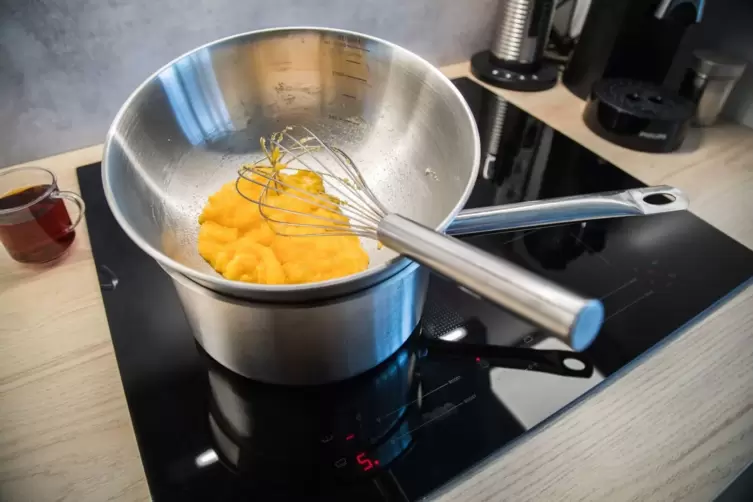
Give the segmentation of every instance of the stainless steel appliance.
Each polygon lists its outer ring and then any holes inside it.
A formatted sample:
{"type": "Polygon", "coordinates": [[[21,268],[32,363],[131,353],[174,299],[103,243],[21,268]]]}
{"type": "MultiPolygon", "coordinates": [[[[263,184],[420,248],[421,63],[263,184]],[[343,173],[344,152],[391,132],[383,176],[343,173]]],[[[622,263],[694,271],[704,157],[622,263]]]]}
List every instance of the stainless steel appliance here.
{"type": "Polygon", "coordinates": [[[503,88],[522,91],[539,91],[551,88],[556,84],[558,72],[556,65],[543,57],[551,29],[555,8],[555,0],[503,0],[499,2],[495,35],[490,50],[478,53],[472,57],[471,66],[474,75],[484,81],[503,88]]]}
{"type": "Polygon", "coordinates": [[[694,124],[701,126],[709,126],[715,123],[735,85],[741,77],[747,66],[746,62],[712,51],[701,50],[693,52],[693,65],[687,70],[679,91],[682,96],[696,104],[694,124]]]}

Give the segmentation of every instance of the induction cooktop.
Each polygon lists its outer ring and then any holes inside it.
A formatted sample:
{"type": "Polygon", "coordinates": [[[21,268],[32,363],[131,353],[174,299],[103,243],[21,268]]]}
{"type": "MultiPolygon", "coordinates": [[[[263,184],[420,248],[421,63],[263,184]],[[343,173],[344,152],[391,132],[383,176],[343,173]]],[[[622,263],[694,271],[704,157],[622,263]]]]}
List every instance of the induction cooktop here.
{"type": "MultiPolygon", "coordinates": [[[[594,370],[589,377],[564,376],[517,369],[478,357],[436,358],[412,340],[388,361],[366,374],[341,383],[311,388],[280,387],[250,381],[226,370],[201,351],[195,343],[175,291],[167,275],[120,230],[105,202],[98,163],[78,169],[81,192],[87,204],[87,224],[116,356],[149,487],[155,500],[363,500],[411,501],[427,497],[471,467],[506,448],[622,368],[676,334],[723,302],[753,276],[753,252],[688,212],[588,222],[467,237],[467,241],[585,295],[602,299],[607,318],[598,339],[583,355],[594,370]]],[[[454,80],[474,112],[481,132],[484,157],[478,181],[466,208],[637,187],[643,184],[576,143],[467,79],[454,80]]],[[[523,321],[468,294],[439,277],[432,276],[421,330],[434,336],[490,344],[546,349],[568,349],[561,342],[523,321]]]]}

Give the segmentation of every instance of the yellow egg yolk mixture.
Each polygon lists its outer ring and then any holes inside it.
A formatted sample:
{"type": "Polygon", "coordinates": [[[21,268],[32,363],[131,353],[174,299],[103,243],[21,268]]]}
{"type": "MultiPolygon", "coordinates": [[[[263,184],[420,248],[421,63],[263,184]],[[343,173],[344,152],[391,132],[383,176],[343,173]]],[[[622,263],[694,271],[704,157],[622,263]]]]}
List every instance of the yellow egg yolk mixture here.
{"type": "MultiPolygon", "coordinates": [[[[356,236],[303,236],[299,234],[324,233],[323,229],[294,225],[298,224],[335,225],[316,218],[320,216],[348,223],[348,219],[340,211],[336,199],[332,199],[332,209],[319,207],[306,199],[306,193],[327,197],[321,176],[309,171],[298,171],[293,174],[277,173],[281,182],[305,191],[305,193],[274,183],[262,196],[263,187],[243,177],[239,180],[237,190],[235,181],[226,184],[217,192],[210,196],[199,218],[198,252],[218,272],[228,279],[259,284],[297,284],[321,281],[345,276],[365,270],[368,266],[369,257],[356,236]],[[256,201],[263,197],[264,202],[275,209],[263,208],[266,219],[262,216],[258,205],[243,197],[256,201]],[[290,223],[281,224],[267,219],[290,223]]],[[[254,173],[251,178],[265,184],[267,180],[254,173]]],[[[268,167],[268,172],[272,173],[274,168],[268,167]]]]}

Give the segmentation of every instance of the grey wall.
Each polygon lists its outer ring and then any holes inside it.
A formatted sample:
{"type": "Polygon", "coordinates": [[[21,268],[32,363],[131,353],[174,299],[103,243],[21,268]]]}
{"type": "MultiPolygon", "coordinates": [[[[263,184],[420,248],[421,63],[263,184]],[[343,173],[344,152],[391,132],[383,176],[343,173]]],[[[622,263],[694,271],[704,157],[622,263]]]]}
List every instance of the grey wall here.
{"type": "Polygon", "coordinates": [[[467,59],[473,52],[489,45],[497,0],[65,0],[0,0],[0,167],[102,142],[108,125],[121,103],[138,84],[159,67],[178,55],[213,39],[258,28],[289,25],[319,25],[351,29],[388,39],[418,53],[438,65],[467,59]]]}

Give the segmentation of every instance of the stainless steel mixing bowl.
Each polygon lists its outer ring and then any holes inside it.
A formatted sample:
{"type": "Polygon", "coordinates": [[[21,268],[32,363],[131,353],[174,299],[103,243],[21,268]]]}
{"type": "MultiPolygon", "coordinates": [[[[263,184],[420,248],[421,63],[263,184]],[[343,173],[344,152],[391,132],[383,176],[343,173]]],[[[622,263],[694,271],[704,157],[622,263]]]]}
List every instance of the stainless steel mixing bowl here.
{"type": "Polygon", "coordinates": [[[315,28],[284,28],[250,32],[211,43],[178,58],[152,75],[128,99],[116,116],[106,139],[103,166],[103,179],[107,200],[119,224],[139,246],[169,270],[180,273],[213,290],[238,297],[277,302],[296,302],[335,297],[364,289],[400,271],[411,262],[386,249],[378,250],[375,242],[364,242],[372,262],[365,272],[340,279],[304,285],[259,285],[226,280],[212,270],[197,252],[198,216],[209,195],[234,178],[240,164],[260,158],[259,138],[291,124],[302,124],[345,152],[358,164],[370,186],[387,208],[432,228],[444,229],[465,203],[475,180],[481,154],[475,120],[460,93],[436,68],[417,56],[389,42],[346,31],[315,28]]]}

